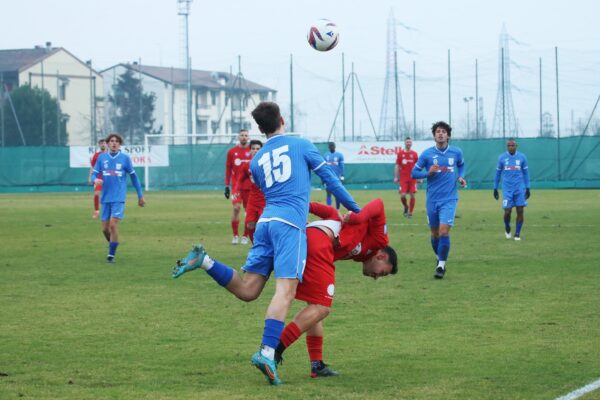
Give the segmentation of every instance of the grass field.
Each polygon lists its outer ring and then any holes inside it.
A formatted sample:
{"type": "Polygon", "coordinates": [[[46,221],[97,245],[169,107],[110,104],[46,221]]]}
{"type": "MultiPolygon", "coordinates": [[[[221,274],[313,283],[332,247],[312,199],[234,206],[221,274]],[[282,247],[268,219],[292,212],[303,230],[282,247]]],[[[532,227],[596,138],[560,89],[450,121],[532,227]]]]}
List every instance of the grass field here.
{"type": "MultiPolygon", "coordinates": [[[[271,388],[248,360],[259,345],[266,308],[274,288],[271,281],[260,299],[252,303],[241,303],[199,270],[172,281],[169,273],[175,260],[186,253],[193,242],[204,241],[210,255],[232,265],[242,266],[248,247],[230,245],[230,205],[219,192],[162,192],[146,194],[147,208],[140,209],[130,197],[123,224],[116,265],[105,264],[106,246],[97,221],[91,219],[91,194],[0,195],[0,399],[475,399],[553,399],[600,378],[600,248],[600,191],[533,191],[520,243],[504,238],[501,211],[490,191],[462,191],[445,280],[433,280],[434,261],[424,214],[424,193],[419,193],[415,218],[405,220],[396,192],[353,191],[359,204],[379,195],[385,202],[392,246],[401,254],[398,274],[374,281],[361,275],[358,263],[338,263],[334,310],[326,321],[325,360],[342,374],[336,378],[309,379],[309,367],[304,338],[288,350],[280,373],[285,385],[271,388]]],[[[584,399],[600,399],[600,390],[588,394],[584,399]]],[[[314,192],[314,200],[324,200],[324,192],[314,192]]]]}

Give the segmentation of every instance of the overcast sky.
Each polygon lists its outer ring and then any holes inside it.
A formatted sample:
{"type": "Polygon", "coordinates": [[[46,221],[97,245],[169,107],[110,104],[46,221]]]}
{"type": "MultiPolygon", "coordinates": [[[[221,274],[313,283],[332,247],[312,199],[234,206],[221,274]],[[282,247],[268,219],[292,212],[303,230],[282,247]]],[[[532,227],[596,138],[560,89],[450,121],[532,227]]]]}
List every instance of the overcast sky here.
{"type": "MultiPolygon", "coordinates": [[[[452,123],[457,133],[467,131],[467,105],[462,98],[475,95],[475,58],[479,64],[479,89],[488,130],[492,128],[498,84],[498,55],[499,37],[503,24],[513,39],[510,44],[512,92],[516,115],[524,135],[535,135],[539,128],[539,58],[543,64],[543,109],[556,117],[556,98],[554,46],[559,54],[561,134],[570,134],[573,123],[587,120],[600,93],[600,2],[593,0],[550,1],[515,0],[491,1],[471,0],[433,1],[424,0],[411,2],[384,0],[341,1],[229,0],[209,1],[193,0],[189,17],[190,52],[194,69],[236,71],[239,54],[246,78],[275,89],[284,112],[289,114],[289,57],[294,56],[296,129],[312,136],[327,137],[330,132],[342,89],[341,54],[345,54],[347,74],[353,63],[376,129],[379,124],[386,68],[385,62],[387,21],[392,9],[397,20],[398,60],[401,94],[407,123],[413,123],[412,62],[416,64],[416,108],[417,126],[427,128],[434,121],[449,118],[447,56],[451,50],[452,88],[452,123]],[[332,19],[340,28],[340,44],[332,51],[320,54],[306,43],[306,33],[312,22],[320,18],[332,19]]],[[[82,60],[91,59],[99,71],[120,62],[130,62],[141,58],[143,65],[179,66],[181,42],[176,0],[96,0],[6,1],[2,2],[2,21],[0,25],[0,49],[28,48],[51,41],[53,46],[64,47],[82,60]]],[[[355,109],[355,135],[372,135],[369,119],[356,86],[355,109]]],[[[346,136],[351,136],[350,98],[347,104],[346,136]]],[[[342,140],[341,122],[338,118],[334,139],[342,140]]],[[[471,128],[474,123],[474,105],[472,101],[469,106],[471,128]]]]}

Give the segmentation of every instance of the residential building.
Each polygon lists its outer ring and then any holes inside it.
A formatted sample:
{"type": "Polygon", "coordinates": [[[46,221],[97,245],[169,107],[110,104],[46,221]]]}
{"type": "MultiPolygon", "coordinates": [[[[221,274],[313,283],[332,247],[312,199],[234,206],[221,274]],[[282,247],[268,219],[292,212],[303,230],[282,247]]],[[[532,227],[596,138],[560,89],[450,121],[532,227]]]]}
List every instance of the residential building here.
{"type": "Polygon", "coordinates": [[[50,42],[46,42],[46,46],[38,46],[28,49],[18,49],[0,50],[0,79],[8,93],[22,85],[28,85],[45,89],[54,98],[58,99],[62,114],[61,118],[66,127],[69,145],[94,145],[102,126],[96,122],[103,120],[103,83],[102,76],[92,68],[91,62],[84,62],[62,47],[52,47],[50,42]]]}
{"type": "MultiPolygon", "coordinates": [[[[195,138],[181,137],[171,138],[168,143],[180,144],[185,143],[197,143],[206,141],[221,142],[230,140],[219,135],[237,133],[241,128],[252,129],[254,122],[250,113],[260,101],[274,101],[276,96],[275,90],[248,80],[244,76],[215,71],[191,70],[191,95],[192,124],[189,133],[195,135],[195,138]]],[[[153,118],[154,122],[153,130],[164,134],[187,135],[187,96],[188,82],[186,69],[133,64],[119,64],[101,71],[104,78],[104,91],[107,97],[114,92],[113,88],[119,77],[129,69],[141,82],[143,93],[154,93],[156,100],[153,118]]],[[[109,100],[106,101],[105,126],[110,130],[111,125],[110,118],[115,112],[109,100]]]]}

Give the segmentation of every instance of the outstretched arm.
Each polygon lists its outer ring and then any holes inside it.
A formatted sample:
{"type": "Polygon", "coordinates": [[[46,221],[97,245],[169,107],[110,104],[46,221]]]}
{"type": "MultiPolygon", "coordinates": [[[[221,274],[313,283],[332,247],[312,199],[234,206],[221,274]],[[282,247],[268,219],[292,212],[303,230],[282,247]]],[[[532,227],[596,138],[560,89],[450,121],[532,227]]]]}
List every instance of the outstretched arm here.
{"type": "Polygon", "coordinates": [[[322,219],[331,220],[335,220],[339,221],[340,219],[338,210],[333,207],[321,203],[315,202],[311,202],[309,205],[309,212],[312,214],[317,216],[322,219]]]}
{"type": "Polygon", "coordinates": [[[326,185],[327,189],[349,210],[355,212],[359,212],[360,208],[349,193],[344,187],[339,179],[329,166],[323,163],[320,167],[316,168],[314,171],[326,185]]]}

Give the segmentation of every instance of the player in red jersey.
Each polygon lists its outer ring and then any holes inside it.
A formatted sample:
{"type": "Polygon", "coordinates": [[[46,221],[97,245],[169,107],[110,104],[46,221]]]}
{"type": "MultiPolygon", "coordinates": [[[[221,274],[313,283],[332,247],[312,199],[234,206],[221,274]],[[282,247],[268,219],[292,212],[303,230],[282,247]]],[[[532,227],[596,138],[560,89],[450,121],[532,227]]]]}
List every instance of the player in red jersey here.
{"type": "MultiPolygon", "coordinates": [[[[249,136],[248,130],[242,129],[239,134],[239,144],[229,150],[227,154],[225,174],[225,187],[224,194],[227,199],[231,198],[231,201],[233,206],[231,224],[233,235],[232,244],[236,244],[240,243],[239,234],[240,211],[242,204],[246,208],[247,201],[251,186],[251,182],[246,180],[240,184],[240,179],[244,174],[248,167],[249,162],[251,158],[249,144],[248,146],[249,136]]],[[[246,229],[244,232],[241,243],[246,245],[248,242],[246,229]]]]}
{"type": "Polygon", "coordinates": [[[404,216],[408,218],[412,217],[415,204],[415,194],[417,190],[417,180],[411,177],[412,170],[415,164],[418,159],[418,155],[415,151],[411,150],[412,144],[412,139],[408,136],[405,140],[405,146],[404,150],[400,150],[397,156],[395,168],[394,182],[396,182],[400,185],[399,189],[401,196],[401,201],[404,207],[404,216]],[[406,195],[408,192],[410,196],[410,203],[407,203],[406,195]]]}
{"type": "MultiPolygon", "coordinates": [[[[90,161],[91,165],[88,178],[88,182],[91,186],[92,183],[91,178],[93,171],[93,169],[100,154],[104,153],[107,149],[106,140],[101,138],[98,142],[99,150],[92,156],[90,161]]],[[[98,184],[94,183],[94,212],[92,218],[96,220],[99,216],[99,196],[101,192],[102,188],[102,183],[98,184]]],[[[102,180],[102,176],[99,174],[98,179],[102,180]]]]}
{"type": "Polygon", "coordinates": [[[338,373],[330,369],[323,361],[323,321],[330,313],[335,287],[335,270],[334,261],[348,259],[363,263],[363,275],[375,278],[397,273],[397,255],[389,245],[384,206],[380,198],[367,203],[360,213],[349,213],[344,216],[341,229],[337,229],[334,223],[340,221],[339,213],[332,207],[317,203],[310,203],[310,212],[323,219],[308,225],[307,234],[309,253],[302,283],[297,286],[296,299],[306,301],[308,305],[297,314],[292,322],[287,325],[282,333],[280,343],[276,351],[276,360],[280,361],[283,352],[305,332],[311,367],[311,377],[334,376],[338,373]],[[311,228],[317,228],[322,232],[315,232],[311,228]]]}
{"type": "MultiPolygon", "coordinates": [[[[265,206],[265,200],[263,192],[260,189],[253,181],[253,180],[250,168],[250,163],[247,163],[248,167],[245,174],[241,178],[240,184],[244,185],[244,180],[249,180],[251,183],[251,188],[248,197],[247,204],[245,208],[245,231],[247,232],[247,236],[253,243],[253,237],[257,222],[265,206]]],[[[262,142],[259,140],[251,140],[250,145],[251,159],[262,147],[262,142]]]]}

